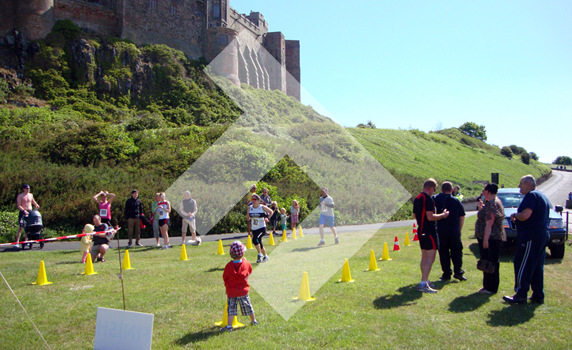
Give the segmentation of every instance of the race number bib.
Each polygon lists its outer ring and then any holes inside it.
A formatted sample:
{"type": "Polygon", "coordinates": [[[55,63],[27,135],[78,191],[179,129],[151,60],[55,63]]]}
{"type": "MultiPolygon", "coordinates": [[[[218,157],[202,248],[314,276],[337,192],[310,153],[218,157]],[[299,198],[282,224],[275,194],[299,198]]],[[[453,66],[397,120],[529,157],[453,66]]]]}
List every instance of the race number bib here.
{"type": "Polygon", "coordinates": [[[108,216],[108,210],[106,209],[100,209],[99,216],[102,218],[107,218],[108,216]]]}
{"type": "Polygon", "coordinates": [[[250,227],[254,230],[259,229],[265,227],[265,223],[264,218],[252,218],[252,227],[250,227]]]}

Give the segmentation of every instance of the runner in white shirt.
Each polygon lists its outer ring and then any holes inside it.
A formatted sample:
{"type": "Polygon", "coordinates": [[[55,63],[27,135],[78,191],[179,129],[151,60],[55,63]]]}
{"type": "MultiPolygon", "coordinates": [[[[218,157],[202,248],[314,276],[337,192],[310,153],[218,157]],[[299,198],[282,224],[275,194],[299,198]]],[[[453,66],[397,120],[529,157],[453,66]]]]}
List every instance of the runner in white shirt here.
{"type": "Polygon", "coordinates": [[[261,200],[259,194],[253,194],[251,199],[252,203],[247,210],[247,218],[251,223],[252,237],[252,241],[258,252],[257,263],[265,262],[269,259],[261,240],[266,233],[266,219],[273,215],[273,210],[264,205],[260,204],[261,200]]]}

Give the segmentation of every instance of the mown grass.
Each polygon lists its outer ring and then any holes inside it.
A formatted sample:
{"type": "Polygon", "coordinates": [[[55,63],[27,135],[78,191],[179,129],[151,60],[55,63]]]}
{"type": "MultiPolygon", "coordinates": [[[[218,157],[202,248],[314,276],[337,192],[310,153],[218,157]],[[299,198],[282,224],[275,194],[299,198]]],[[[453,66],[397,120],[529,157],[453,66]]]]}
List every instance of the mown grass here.
{"type": "MultiPolygon", "coordinates": [[[[133,270],[125,272],[127,310],[154,313],[153,349],[228,348],[238,349],[271,348],[305,349],[310,348],[377,348],[400,349],[448,348],[460,349],[488,348],[519,349],[568,349],[572,341],[572,335],[569,331],[572,309],[570,278],[572,262],[568,254],[563,260],[547,260],[545,275],[546,303],[541,306],[532,305],[508,306],[501,301],[502,295],[512,294],[513,276],[512,255],[504,253],[501,265],[501,283],[498,295],[490,296],[475,294],[481,284],[482,275],[475,267],[477,259],[474,254],[476,241],[471,239],[475,217],[468,219],[463,233],[466,282],[435,283],[440,291],[434,295],[421,294],[413,288],[419,280],[419,248],[416,242],[410,247],[403,246],[404,228],[381,230],[349,260],[354,283],[334,283],[341,277],[342,258],[339,271],[320,289],[312,292],[317,300],[302,307],[293,317],[286,321],[253,289],[250,294],[260,324],[230,333],[219,333],[212,323],[222,318],[225,294],[221,275],[229,256],[215,256],[216,243],[208,243],[188,249],[190,261],[179,262],[180,246],[168,251],[146,248],[130,250],[133,270]],[[368,266],[370,250],[374,249],[379,259],[383,242],[391,243],[397,234],[401,240],[401,252],[390,252],[392,261],[377,263],[381,270],[376,272],[363,272],[368,266]]],[[[43,252],[39,251],[1,254],[0,269],[53,349],[92,349],[97,307],[122,309],[121,286],[117,277],[118,269],[117,250],[112,250],[104,264],[95,264],[98,275],[82,277],[83,266],[78,251],[43,252]],[[55,284],[39,287],[30,285],[36,278],[40,259],[45,261],[49,280],[55,284]]],[[[1,349],[41,349],[43,345],[4,283],[0,289],[0,311],[1,349]]],[[[431,274],[432,281],[440,277],[440,267],[437,261],[431,274]]],[[[249,249],[246,257],[253,262],[256,254],[249,249]]],[[[248,323],[248,317],[239,316],[239,322],[248,323]]],[[[306,235],[305,240],[317,240],[316,236],[306,235]]]]}

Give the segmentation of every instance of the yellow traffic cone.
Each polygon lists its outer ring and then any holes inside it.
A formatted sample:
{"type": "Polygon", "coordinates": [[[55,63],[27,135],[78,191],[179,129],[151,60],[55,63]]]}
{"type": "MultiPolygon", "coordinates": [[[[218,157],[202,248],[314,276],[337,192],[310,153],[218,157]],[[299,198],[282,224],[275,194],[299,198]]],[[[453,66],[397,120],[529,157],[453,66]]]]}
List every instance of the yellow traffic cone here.
{"type": "Polygon", "coordinates": [[[405,235],[404,246],[410,246],[410,243],[408,234],[406,231],[405,235]]]}
{"type": "Polygon", "coordinates": [[[304,272],[300,290],[299,295],[299,296],[292,299],[296,300],[307,301],[313,301],[317,299],[311,297],[309,285],[309,281],[307,272],[304,272]]]}
{"type": "Polygon", "coordinates": [[[124,270],[128,270],[133,269],[130,264],[130,262],[129,251],[127,250],[126,249],[125,254],[123,261],[122,268],[124,270]]]}
{"type": "Polygon", "coordinates": [[[370,261],[368,270],[365,271],[376,271],[380,270],[377,265],[377,261],[375,257],[374,250],[371,250],[370,257],[370,261]]]}
{"type": "Polygon", "coordinates": [[[84,273],[82,273],[80,274],[87,275],[93,275],[98,273],[94,271],[94,269],[92,260],[90,252],[88,254],[84,273]]]}
{"type": "Polygon", "coordinates": [[[348,259],[346,258],[344,263],[342,273],[342,278],[337,282],[354,282],[354,281],[351,277],[351,276],[348,259]]]}
{"type": "Polygon", "coordinates": [[[292,235],[291,238],[293,239],[297,239],[296,234],[296,228],[294,227],[292,231],[292,235]]]}
{"type": "Polygon", "coordinates": [[[37,281],[32,283],[33,285],[37,285],[39,286],[52,284],[52,282],[48,282],[47,278],[44,261],[41,261],[40,263],[39,270],[38,274],[37,281]]]}
{"type": "Polygon", "coordinates": [[[222,240],[219,239],[219,241],[217,255],[225,255],[223,248],[222,240]]]}
{"type": "MultiPolygon", "coordinates": [[[[223,320],[219,322],[215,322],[215,326],[220,327],[226,327],[228,324],[228,304],[226,304],[225,307],[224,315],[223,316],[223,320]]],[[[235,328],[244,327],[244,324],[243,324],[239,322],[238,323],[237,316],[234,316],[233,318],[232,327],[235,328]]]]}
{"type": "Polygon", "coordinates": [[[302,226],[299,226],[299,232],[298,237],[302,238],[304,237],[303,233],[302,226]]]}
{"type": "Polygon", "coordinates": [[[275,244],[272,232],[271,232],[269,236],[269,245],[271,246],[275,246],[275,244]]]}
{"type": "Polygon", "coordinates": [[[181,254],[180,257],[180,261],[185,261],[189,260],[187,256],[187,254],[185,244],[182,244],[181,254]]]}
{"type": "Polygon", "coordinates": [[[248,235],[248,237],[246,247],[248,249],[253,249],[252,240],[252,239],[251,235],[248,235]]]}
{"type": "Polygon", "coordinates": [[[281,242],[287,242],[287,239],[286,230],[283,230],[281,242]]]}
{"type": "Polygon", "coordinates": [[[388,246],[387,248],[387,243],[384,242],[384,245],[382,254],[382,258],[378,260],[382,261],[386,261],[393,260],[389,257],[388,246]]]}

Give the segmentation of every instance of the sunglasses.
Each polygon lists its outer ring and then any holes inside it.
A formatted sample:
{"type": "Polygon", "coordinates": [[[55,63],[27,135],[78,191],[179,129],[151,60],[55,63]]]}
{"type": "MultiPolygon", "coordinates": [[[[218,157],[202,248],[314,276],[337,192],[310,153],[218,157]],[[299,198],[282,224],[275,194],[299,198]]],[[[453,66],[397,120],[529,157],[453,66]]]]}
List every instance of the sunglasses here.
{"type": "Polygon", "coordinates": [[[250,200],[254,201],[258,201],[258,199],[257,198],[253,198],[250,200]]]}

